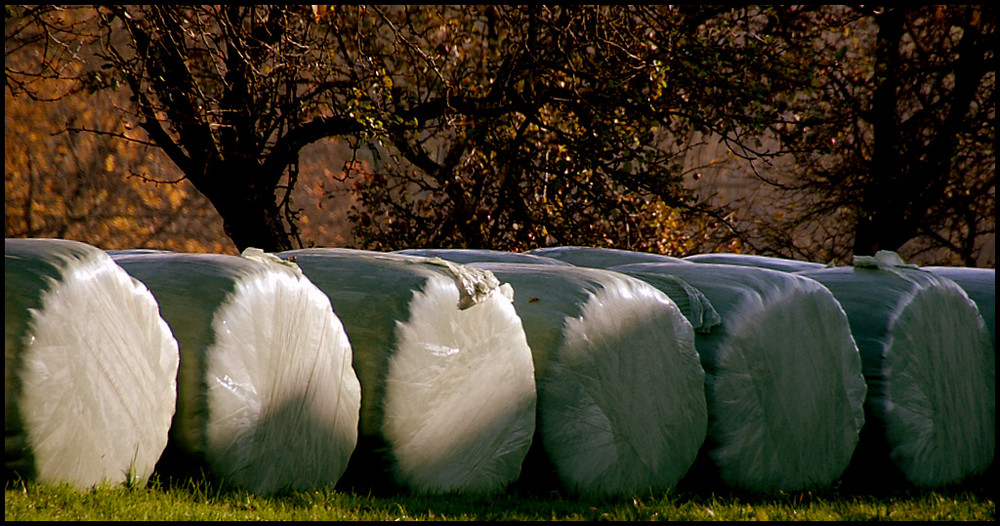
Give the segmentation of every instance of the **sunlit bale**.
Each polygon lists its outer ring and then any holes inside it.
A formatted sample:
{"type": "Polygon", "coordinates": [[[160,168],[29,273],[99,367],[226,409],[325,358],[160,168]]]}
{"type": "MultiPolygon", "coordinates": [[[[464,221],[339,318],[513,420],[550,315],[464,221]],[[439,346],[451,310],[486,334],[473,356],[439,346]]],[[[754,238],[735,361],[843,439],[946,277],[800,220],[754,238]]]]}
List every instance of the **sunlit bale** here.
{"type": "MultiPolygon", "coordinates": [[[[550,257],[528,253],[516,253],[493,250],[465,249],[411,249],[400,251],[400,253],[427,256],[434,256],[463,264],[484,263],[516,263],[605,268],[619,264],[623,261],[638,262],[653,260],[658,261],[678,261],[672,258],[650,254],[634,253],[620,250],[577,247],[563,247],[558,249],[540,249],[534,252],[539,254],[550,253],[554,257],[550,257]],[[559,257],[582,264],[576,265],[565,261],[559,257]]],[[[718,314],[700,291],[679,279],[671,276],[659,276],[655,287],[669,296],[692,325],[694,331],[707,331],[720,323],[718,314]]]]}
{"type": "Polygon", "coordinates": [[[831,290],[845,310],[861,355],[869,393],[865,405],[866,422],[851,471],[853,476],[867,481],[892,479],[892,473],[919,487],[937,487],[955,483],[986,470],[991,465],[995,448],[995,354],[976,305],[953,280],[906,265],[891,252],[881,252],[874,257],[856,257],[854,266],[805,271],[799,274],[816,280],[831,290]]]}
{"type": "Polygon", "coordinates": [[[695,348],[692,327],[669,297],[645,283],[614,272],[568,266],[521,263],[485,262],[469,264],[489,271],[514,288],[514,304],[521,318],[533,356],[538,388],[538,428],[533,453],[527,457],[523,482],[533,489],[541,485],[536,479],[583,494],[613,496],[674,487],[692,465],[704,440],[707,423],[703,384],[704,376],[695,348]]]}
{"type": "Polygon", "coordinates": [[[67,483],[82,489],[105,483],[145,483],[165,449],[176,400],[175,381],[179,358],[177,345],[149,290],[131,277],[98,248],[79,242],[49,239],[5,239],[5,476],[52,483],[67,483]]]}
{"type": "Polygon", "coordinates": [[[359,447],[346,476],[354,486],[366,484],[375,489],[400,487],[418,493],[473,492],[498,492],[517,480],[535,428],[536,389],[531,355],[520,320],[509,297],[510,291],[491,274],[437,258],[431,258],[343,249],[307,249],[284,252],[278,255],[296,263],[314,283],[328,295],[351,340],[362,391],[359,447]]]}
{"type": "Polygon", "coordinates": [[[692,471],[692,480],[720,479],[730,486],[758,492],[792,491],[827,487],[836,482],[848,466],[864,422],[863,403],[866,389],[862,374],[859,354],[843,310],[828,290],[815,281],[781,272],[756,267],[687,263],[638,263],[611,268],[654,283],[663,275],[675,276],[701,290],[721,317],[721,325],[711,331],[697,334],[696,343],[705,370],[709,425],[702,459],[692,471]]]}
{"type": "Polygon", "coordinates": [[[360,402],[360,386],[352,367],[352,351],[341,322],[332,310],[329,299],[292,265],[251,248],[241,256],[163,252],[112,252],[115,261],[152,291],[178,342],[181,355],[177,409],[170,432],[168,471],[186,463],[188,470],[204,466],[219,479],[259,494],[333,486],[338,482],[356,445],[360,402]]]}

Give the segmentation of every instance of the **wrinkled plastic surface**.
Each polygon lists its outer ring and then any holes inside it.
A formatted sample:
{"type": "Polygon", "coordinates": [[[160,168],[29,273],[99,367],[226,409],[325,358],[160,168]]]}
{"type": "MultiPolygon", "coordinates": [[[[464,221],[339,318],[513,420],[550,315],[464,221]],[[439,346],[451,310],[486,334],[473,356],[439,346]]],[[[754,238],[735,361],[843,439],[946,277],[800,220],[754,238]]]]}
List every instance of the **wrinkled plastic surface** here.
{"type": "Polygon", "coordinates": [[[952,280],[962,288],[976,305],[983,319],[995,351],[995,269],[979,268],[930,266],[923,269],[952,280]]]}
{"type": "Polygon", "coordinates": [[[722,322],[721,316],[708,299],[700,290],[681,279],[675,276],[661,273],[630,273],[634,277],[639,278],[661,291],[671,298],[691,324],[694,330],[699,333],[709,333],[716,329],[722,322]]]}
{"type": "Polygon", "coordinates": [[[436,257],[466,265],[474,263],[497,262],[535,264],[570,266],[570,264],[559,260],[525,253],[517,253],[497,250],[475,249],[409,249],[396,252],[402,254],[426,257],[436,257]]]}
{"type": "Polygon", "coordinates": [[[5,243],[5,468],[21,477],[53,483],[66,482],[83,489],[102,483],[143,482],[150,476],[167,443],[168,430],[175,407],[175,378],[179,360],[177,344],[159,313],[153,296],[96,247],[73,241],[45,239],[7,239],[5,243]]]}
{"type": "Polygon", "coordinates": [[[657,263],[680,263],[684,260],[664,255],[638,252],[620,249],[574,246],[562,246],[560,247],[549,247],[536,249],[526,252],[526,254],[550,258],[580,267],[599,268],[606,269],[615,266],[627,264],[648,262],[657,263]]]}
{"type": "Polygon", "coordinates": [[[225,480],[261,495],[289,489],[312,489],[337,483],[356,445],[360,402],[360,387],[352,366],[352,350],[342,325],[330,306],[329,299],[293,266],[254,250],[243,257],[211,254],[153,253],[117,253],[116,261],[153,291],[179,342],[182,359],[178,385],[178,411],[171,430],[171,445],[205,464],[225,480]]]}
{"type": "Polygon", "coordinates": [[[329,298],[344,324],[355,351],[354,364],[363,388],[360,429],[361,441],[376,454],[358,459],[353,467],[376,478],[387,463],[394,482],[417,492],[438,493],[454,491],[496,492],[517,479],[535,429],[536,389],[531,355],[520,320],[511,302],[510,291],[490,273],[434,258],[343,249],[306,249],[279,253],[282,258],[294,261],[329,298]]]}
{"type": "Polygon", "coordinates": [[[513,285],[516,309],[521,317],[535,361],[539,392],[539,444],[558,475],[558,480],[570,490],[593,495],[624,495],[649,489],[662,490],[674,486],[690,468],[704,440],[707,422],[703,385],[704,375],[695,349],[692,328],[669,297],[641,281],[609,271],[564,266],[496,262],[473,264],[493,272],[500,280],[513,285]]]}
{"type": "Polygon", "coordinates": [[[705,263],[724,264],[748,266],[788,272],[822,269],[825,265],[818,263],[801,261],[775,257],[744,254],[722,253],[710,253],[708,254],[700,254],[684,257],[682,260],[697,263],[705,263]]]}
{"type": "Polygon", "coordinates": [[[863,403],[866,387],[862,376],[859,353],[852,338],[845,314],[828,290],[815,281],[772,270],[739,266],[683,262],[679,263],[638,263],[611,268],[641,278],[655,274],[675,276],[702,291],[723,320],[718,329],[696,335],[696,344],[705,369],[709,419],[706,449],[712,464],[698,469],[715,469],[723,481],[732,486],[762,492],[823,488],[837,481],[848,465],[864,422],[863,403]]]}
{"type": "Polygon", "coordinates": [[[936,487],[954,483],[985,470],[991,463],[995,447],[995,354],[976,306],[954,281],[901,263],[898,259],[869,257],[857,260],[858,265],[801,272],[825,285],[844,307],[861,354],[868,393],[865,408],[868,421],[859,449],[857,468],[871,476],[881,476],[879,469],[895,467],[907,481],[919,486],[936,487]]]}
{"type": "MultiPolygon", "coordinates": [[[[568,260],[577,260],[572,256],[586,257],[586,261],[591,263],[590,268],[605,268],[609,262],[618,262],[624,260],[645,260],[651,258],[660,262],[662,256],[643,254],[635,256],[623,251],[603,249],[587,249],[575,248],[539,249],[538,254],[551,253],[554,257],[524,253],[515,253],[492,250],[462,249],[415,249],[400,251],[399,253],[429,257],[433,256],[464,264],[487,263],[507,263],[567,266],[573,267],[578,266],[555,258],[560,254],[565,254],[568,260]]],[[[667,294],[677,305],[696,331],[702,332],[710,330],[721,322],[718,314],[701,292],[673,276],[654,276],[658,281],[656,288],[667,294]]],[[[666,261],[674,261],[672,257],[666,261]]]]}

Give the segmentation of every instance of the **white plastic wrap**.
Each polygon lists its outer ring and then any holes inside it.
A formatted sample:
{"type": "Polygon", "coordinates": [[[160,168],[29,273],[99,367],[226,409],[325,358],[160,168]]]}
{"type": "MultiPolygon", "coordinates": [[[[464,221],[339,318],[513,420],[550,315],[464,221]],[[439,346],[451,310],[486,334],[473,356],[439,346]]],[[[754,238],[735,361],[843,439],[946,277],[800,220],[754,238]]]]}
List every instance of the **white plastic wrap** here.
{"type": "Polygon", "coordinates": [[[683,260],[659,254],[645,253],[620,249],[574,246],[538,248],[525,253],[526,254],[551,258],[580,267],[599,268],[607,268],[620,265],[636,263],[677,263],[683,260]]]}
{"type": "Polygon", "coordinates": [[[597,495],[631,494],[649,489],[662,490],[675,485],[691,467],[703,442],[707,424],[703,384],[704,374],[694,347],[693,330],[670,298],[643,282],[613,272],[567,266],[496,262],[472,264],[491,271],[514,288],[514,301],[533,353],[538,389],[538,446],[544,451],[528,459],[544,459],[544,465],[525,465],[532,477],[554,468],[558,481],[572,491],[597,495]]]}
{"type": "Polygon", "coordinates": [[[155,299],[142,284],[132,279],[101,250],[84,243],[50,239],[5,239],[5,471],[48,483],[66,482],[81,489],[104,483],[146,482],[166,446],[170,422],[175,410],[175,380],[179,359],[177,343],[158,311],[155,299]]]}
{"type": "MultiPolygon", "coordinates": [[[[415,249],[399,251],[406,254],[440,257],[448,260],[466,264],[481,263],[512,263],[566,266],[577,266],[556,258],[561,255],[570,260],[588,264],[579,266],[603,269],[623,261],[635,262],[646,261],[651,258],[656,261],[677,261],[672,258],[657,255],[629,253],[625,251],[608,249],[595,249],[576,247],[565,247],[557,249],[539,249],[539,254],[548,251],[555,257],[549,257],[525,253],[515,253],[491,250],[461,249],[415,249]]],[[[709,331],[720,323],[719,315],[700,291],[679,279],[671,276],[659,276],[654,287],[665,293],[677,306],[690,323],[695,331],[702,332],[709,331]]]]}
{"type": "Polygon", "coordinates": [[[995,351],[995,269],[982,268],[960,267],[929,266],[922,269],[950,279],[959,285],[976,305],[984,321],[995,351]]]}
{"type": "Polygon", "coordinates": [[[830,293],[816,281],[772,270],[728,265],[685,263],[638,263],[611,268],[645,280],[664,275],[673,275],[701,290],[721,316],[722,324],[712,332],[697,334],[696,343],[705,370],[709,425],[704,452],[708,460],[697,468],[716,472],[723,482],[735,487],[759,492],[788,491],[827,487],[837,480],[848,466],[864,422],[863,403],[866,389],[862,374],[859,354],[851,335],[845,313],[830,293]]]}
{"type": "Polygon", "coordinates": [[[883,252],[875,257],[855,258],[855,266],[805,271],[799,274],[815,279],[831,290],[846,312],[861,355],[868,392],[865,408],[867,420],[854,465],[863,478],[879,478],[895,468],[906,480],[920,487],[935,487],[954,483],[985,470],[991,464],[995,448],[995,355],[975,304],[955,282],[905,264],[883,252]]]}
{"type": "Polygon", "coordinates": [[[767,256],[726,253],[707,253],[688,256],[682,259],[690,262],[738,265],[777,270],[787,272],[795,272],[805,270],[814,270],[824,268],[824,264],[767,256]]]}
{"type": "Polygon", "coordinates": [[[352,366],[352,350],[341,323],[333,311],[328,298],[292,265],[252,248],[240,256],[162,252],[113,252],[114,259],[155,294],[163,316],[174,331],[181,352],[177,412],[170,433],[170,447],[199,463],[205,463],[219,478],[262,495],[292,489],[310,489],[337,484],[356,445],[360,402],[360,386],[352,366]]]}
{"type": "Polygon", "coordinates": [[[518,477],[535,428],[536,393],[531,353],[519,318],[511,303],[510,290],[490,273],[440,259],[344,249],[307,249],[284,252],[279,256],[295,262],[317,286],[327,294],[345,326],[355,352],[354,363],[362,388],[359,451],[349,469],[352,479],[378,485],[395,483],[418,493],[440,493],[456,491],[499,492],[518,477]]]}
{"type": "Polygon", "coordinates": [[[409,249],[396,252],[402,254],[426,257],[436,257],[466,265],[473,263],[490,262],[500,262],[534,264],[543,264],[565,266],[571,266],[571,264],[560,260],[526,253],[519,253],[495,250],[479,249],[409,249]]]}

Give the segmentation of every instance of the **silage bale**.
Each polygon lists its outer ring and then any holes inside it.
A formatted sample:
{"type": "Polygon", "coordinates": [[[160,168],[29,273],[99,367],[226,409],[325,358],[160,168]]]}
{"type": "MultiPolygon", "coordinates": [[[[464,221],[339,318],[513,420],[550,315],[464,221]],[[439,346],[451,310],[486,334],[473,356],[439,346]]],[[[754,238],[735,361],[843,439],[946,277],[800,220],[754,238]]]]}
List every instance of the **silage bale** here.
{"type": "Polygon", "coordinates": [[[352,347],[326,296],[292,265],[252,248],[241,256],[163,252],[111,253],[118,263],[153,292],[179,343],[181,356],[177,410],[170,432],[169,460],[191,468],[205,466],[218,478],[258,494],[331,486],[338,482],[356,445],[361,390],[352,367],[352,347]]]}
{"type": "Polygon", "coordinates": [[[961,287],[976,305],[984,321],[995,351],[995,269],[966,267],[927,266],[922,269],[952,280],[961,287]]]}
{"type": "Polygon", "coordinates": [[[722,318],[721,326],[710,332],[697,334],[696,343],[705,371],[709,423],[703,459],[692,472],[692,480],[710,480],[717,477],[730,486],[758,492],[789,491],[828,487],[841,476],[849,464],[864,423],[863,403],[866,389],[862,375],[860,359],[844,312],[829,291],[813,280],[768,269],[686,262],[682,263],[636,263],[611,268],[653,283],[662,275],[676,276],[702,291],[722,318]]]}
{"type": "MultiPolygon", "coordinates": [[[[621,250],[578,247],[561,247],[553,249],[540,249],[534,252],[541,254],[551,254],[551,257],[529,253],[515,253],[493,250],[465,249],[410,249],[399,252],[413,255],[434,256],[463,264],[486,263],[515,263],[586,267],[604,269],[624,262],[661,261],[665,262],[678,261],[673,258],[651,254],[633,253],[621,250]],[[580,263],[576,265],[568,261],[580,263]]],[[[677,306],[690,323],[695,331],[704,332],[709,331],[720,323],[719,315],[700,291],[679,279],[671,276],[658,276],[655,287],[666,294],[677,306]]]]}
{"type": "MultiPolygon", "coordinates": [[[[977,307],[988,331],[995,355],[995,269],[964,267],[928,266],[921,268],[923,269],[952,280],[962,288],[977,307]]],[[[996,445],[994,437],[994,454],[991,466],[996,463],[996,445]]]]}
{"type": "Polygon", "coordinates": [[[5,239],[5,476],[52,483],[67,483],[82,489],[105,483],[146,482],[166,446],[171,418],[175,409],[175,379],[179,358],[177,344],[164,320],[160,317],[155,299],[143,285],[133,279],[98,248],[80,242],[51,239],[5,239]]]}
{"type": "Polygon", "coordinates": [[[397,485],[418,493],[497,492],[517,479],[535,428],[536,391],[531,355],[520,320],[509,298],[509,286],[502,286],[491,274],[439,259],[344,249],[308,249],[283,252],[280,256],[293,261],[328,295],[336,311],[341,316],[355,351],[354,363],[362,388],[359,448],[347,475],[355,485],[366,484],[377,489],[397,485]]]}
{"type": "Polygon", "coordinates": [[[861,354],[868,392],[865,408],[867,421],[851,471],[861,480],[885,480],[890,472],[919,487],[937,487],[955,483],[986,470],[991,465],[995,447],[995,355],[976,305],[954,281],[908,265],[890,252],[881,252],[874,257],[856,257],[853,267],[827,268],[799,273],[824,284],[844,307],[861,354]]]}
{"type": "Polygon", "coordinates": [[[613,496],[671,488],[682,478],[694,461],[704,440],[707,420],[703,386],[704,374],[694,347],[693,329],[670,298],[643,282],[614,272],[568,266],[495,262],[471,263],[489,271],[514,288],[514,304],[522,320],[533,356],[538,388],[538,429],[534,452],[526,461],[524,477],[540,477],[582,494],[613,496]]]}

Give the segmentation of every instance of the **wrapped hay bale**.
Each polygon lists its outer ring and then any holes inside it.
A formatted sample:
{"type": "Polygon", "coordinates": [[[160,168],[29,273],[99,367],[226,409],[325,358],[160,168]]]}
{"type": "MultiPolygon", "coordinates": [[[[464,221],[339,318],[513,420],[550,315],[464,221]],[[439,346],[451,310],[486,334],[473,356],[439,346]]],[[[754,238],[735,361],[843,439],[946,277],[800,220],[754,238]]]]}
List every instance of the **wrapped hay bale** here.
{"type": "Polygon", "coordinates": [[[531,355],[520,320],[509,298],[509,286],[501,286],[491,274],[439,259],[344,249],[306,249],[283,252],[279,256],[294,261],[328,296],[343,321],[354,350],[354,365],[361,381],[362,397],[359,446],[346,476],[355,484],[367,484],[377,489],[398,485],[418,493],[473,492],[498,492],[517,479],[535,428],[536,393],[531,355]]]}
{"type": "Polygon", "coordinates": [[[514,304],[522,320],[533,356],[538,388],[538,438],[524,468],[528,485],[537,486],[540,478],[584,494],[612,496],[673,487],[692,465],[704,440],[707,421],[703,384],[704,374],[694,347],[693,330],[671,299],[645,283],[614,272],[568,266],[494,262],[472,264],[489,271],[514,288],[514,304]]]}
{"type": "Polygon", "coordinates": [[[655,263],[674,263],[681,262],[680,259],[658,254],[639,252],[619,249],[573,246],[564,246],[560,247],[550,247],[531,250],[525,253],[553,259],[581,267],[598,268],[606,268],[619,265],[648,262],[655,263]]]}
{"type": "Polygon", "coordinates": [[[204,465],[220,479],[259,494],[335,485],[344,471],[356,445],[361,389],[352,367],[352,347],[326,296],[289,263],[250,248],[241,256],[163,252],[141,253],[112,253],[116,261],[133,276],[146,284],[158,300],[162,314],[173,330],[181,351],[177,411],[170,432],[171,461],[189,468],[204,465]]]}
{"type": "Polygon", "coordinates": [[[922,269],[952,280],[961,287],[976,305],[984,321],[995,351],[995,269],[964,267],[927,266],[922,269]]]}
{"type": "Polygon", "coordinates": [[[98,248],[80,242],[50,239],[5,239],[5,469],[8,480],[13,476],[50,483],[67,483],[82,489],[105,483],[146,482],[164,450],[175,405],[175,379],[179,360],[177,344],[164,320],[160,317],[155,299],[143,285],[133,279],[98,248]]]}
{"type": "Polygon", "coordinates": [[[995,447],[995,355],[977,308],[964,291],[952,280],[904,264],[894,253],[881,252],[874,257],[856,257],[854,267],[827,268],[799,273],[822,283],[834,294],[846,312],[861,355],[868,392],[865,408],[867,422],[850,472],[860,480],[886,480],[890,472],[919,487],[936,487],[954,483],[986,470],[991,465],[995,447]]]}
{"type": "Polygon", "coordinates": [[[717,477],[730,486],[758,492],[788,491],[827,487],[837,480],[848,466],[864,422],[863,403],[866,391],[858,351],[852,338],[845,314],[830,292],[813,280],[772,270],[726,265],[684,263],[640,263],[611,267],[615,270],[655,283],[660,275],[673,275],[701,290],[721,316],[721,325],[710,332],[696,335],[696,343],[705,371],[709,426],[702,459],[692,471],[692,480],[710,481],[717,477]]]}
{"type": "Polygon", "coordinates": [[[708,263],[737,265],[771,269],[786,272],[795,272],[805,270],[813,270],[823,268],[825,265],[819,263],[807,262],[776,257],[743,254],[721,253],[711,253],[709,254],[699,254],[686,257],[682,260],[697,263],[708,263]]]}
{"type": "MultiPolygon", "coordinates": [[[[921,268],[923,269],[952,280],[962,288],[977,307],[988,331],[995,355],[995,269],[963,267],[930,266],[921,268]]],[[[994,453],[991,467],[995,464],[996,456],[996,445],[994,437],[994,453]]]]}
{"type": "Polygon", "coordinates": [[[696,333],[709,333],[721,324],[721,317],[717,310],[712,306],[711,301],[697,288],[676,276],[664,274],[649,274],[642,276],[642,281],[648,283],[671,298],[691,324],[696,333]]]}
{"type": "MultiPolygon", "coordinates": [[[[636,253],[621,250],[578,247],[563,247],[554,249],[540,249],[533,252],[550,253],[553,257],[542,256],[529,253],[514,253],[490,250],[462,249],[411,249],[400,252],[414,255],[433,256],[464,264],[483,263],[515,263],[586,267],[604,269],[624,262],[663,261],[672,262],[677,260],[664,256],[636,253]],[[560,258],[581,263],[577,266],[560,258]]],[[[671,276],[656,276],[655,288],[665,293],[677,306],[690,323],[695,331],[704,332],[709,330],[720,323],[719,315],[700,291],[679,279],[671,276]]]]}

